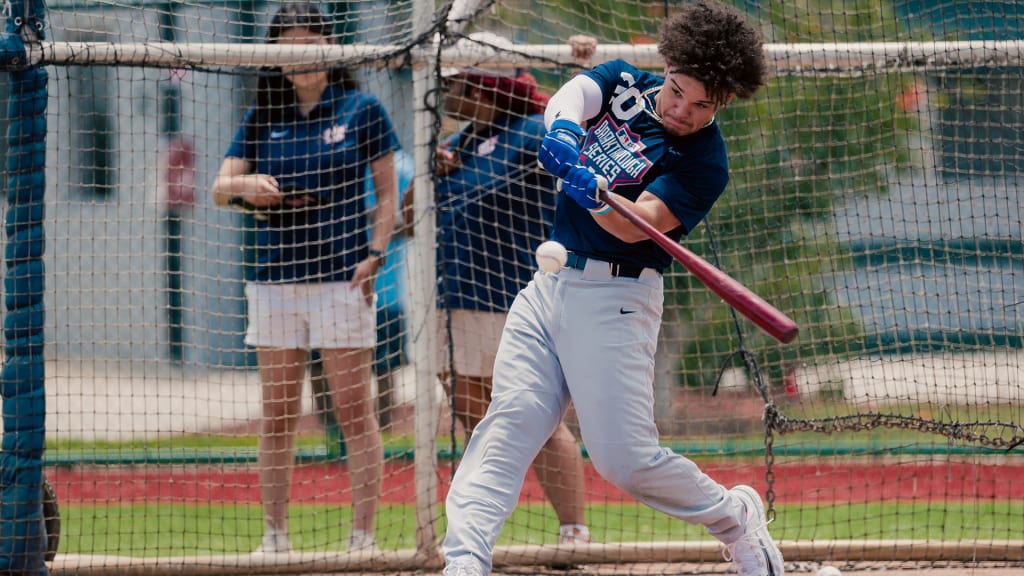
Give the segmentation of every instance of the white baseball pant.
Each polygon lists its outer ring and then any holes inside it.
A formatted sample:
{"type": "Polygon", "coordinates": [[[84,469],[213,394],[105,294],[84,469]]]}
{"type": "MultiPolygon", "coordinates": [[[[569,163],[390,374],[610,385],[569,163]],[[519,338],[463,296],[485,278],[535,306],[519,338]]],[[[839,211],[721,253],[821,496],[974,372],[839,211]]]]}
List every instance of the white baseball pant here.
{"type": "Polygon", "coordinates": [[[466,554],[478,558],[488,574],[492,567],[492,552],[502,526],[516,505],[527,470],[560,421],[571,397],[579,420],[582,436],[596,470],[607,480],[645,504],[681,520],[705,526],[709,533],[729,544],[744,533],[742,504],[688,459],[660,446],[653,411],[654,358],[663,304],[663,281],[657,271],[646,269],[638,279],[612,277],[607,263],[590,259],[583,271],[565,268],[555,273],[539,271],[512,304],[500,344],[494,372],[492,401],[486,416],[474,431],[445,502],[448,526],[443,546],[447,563],[466,554]]]}

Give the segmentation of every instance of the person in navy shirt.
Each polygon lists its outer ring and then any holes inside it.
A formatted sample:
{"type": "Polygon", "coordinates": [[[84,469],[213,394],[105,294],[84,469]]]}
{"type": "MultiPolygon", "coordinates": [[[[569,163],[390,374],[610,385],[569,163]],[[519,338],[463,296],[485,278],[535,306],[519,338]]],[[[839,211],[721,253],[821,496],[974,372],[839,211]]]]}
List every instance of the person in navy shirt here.
{"type": "Polygon", "coordinates": [[[694,230],[723,192],[729,177],[726,147],[714,115],[735,97],[750,98],[767,80],[761,36],[737,10],[708,0],[698,0],[662,22],[658,50],[666,63],[661,76],[619,60],[604,63],[568,81],[553,95],[545,111],[546,131],[538,157],[546,170],[561,181],[552,236],[570,252],[565,267],[554,272],[538,271],[511,306],[495,361],[491,405],[476,428],[446,499],[448,526],[443,546],[446,576],[475,576],[490,573],[494,546],[502,526],[515,507],[529,462],[556,428],[570,399],[574,403],[584,443],[597,472],[642,503],[676,518],[702,526],[725,545],[724,554],[741,576],[780,576],[784,570],[781,553],[768,532],[760,495],[748,485],[727,489],[700,470],[694,462],[661,446],[654,418],[654,362],[663,304],[663,272],[673,260],[641,231],[601,200],[597,192],[601,177],[624,207],[675,239],[694,230]]]}
{"type": "MultiPolygon", "coordinates": [[[[441,144],[436,153],[436,191],[438,250],[439,357],[440,375],[456,416],[470,436],[489,406],[494,360],[507,312],[519,290],[528,283],[536,267],[534,249],[549,236],[554,209],[554,179],[537,164],[537,154],[544,135],[543,110],[549,96],[539,91],[533,75],[516,69],[476,66],[441,69],[446,82],[445,112],[466,124],[441,144]]],[[[559,542],[570,543],[591,541],[586,524],[582,456],[577,441],[568,427],[562,422],[544,443],[533,465],[535,473],[559,520],[559,542]]],[[[489,32],[476,32],[456,43],[464,47],[477,45],[499,50],[511,44],[507,39],[489,32]]],[[[592,48],[582,37],[579,57],[592,48]]],[[[407,193],[402,201],[411,208],[412,197],[407,193]]]]}
{"type": "MultiPolygon", "coordinates": [[[[353,527],[348,537],[349,550],[374,550],[373,531],[383,472],[383,452],[371,389],[375,332],[374,277],[382,264],[394,225],[396,201],[394,153],[399,147],[390,119],[376,97],[359,90],[347,70],[289,66],[261,71],[255,104],[246,113],[212,186],[215,204],[244,207],[256,215],[257,264],[245,288],[249,312],[246,343],[256,347],[262,384],[263,414],[259,438],[260,483],[267,530],[256,553],[278,553],[290,551],[287,522],[289,493],[302,386],[309,349],[319,348],[332,395],[335,414],[346,439],[353,503],[353,527]],[[377,203],[371,217],[364,208],[364,182],[368,168],[374,180],[377,203]]],[[[307,2],[282,6],[269,24],[269,43],[321,45],[333,42],[332,25],[318,9],[307,2]]]]}

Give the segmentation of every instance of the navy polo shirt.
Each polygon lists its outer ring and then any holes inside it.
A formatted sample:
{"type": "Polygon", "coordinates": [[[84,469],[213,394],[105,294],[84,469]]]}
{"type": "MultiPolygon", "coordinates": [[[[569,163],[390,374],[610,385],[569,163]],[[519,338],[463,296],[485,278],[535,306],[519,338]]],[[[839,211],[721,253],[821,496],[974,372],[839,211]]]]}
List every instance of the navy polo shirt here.
{"type": "MultiPolygon", "coordinates": [[[[692,134],[682,137],[670,135],[649,112],[654,110],[654,94],[664,83],[664,77],[640,69],[622,60],[615,60],[600,65],[584,73],[600,86],[605,99],[599,114],[588,122],[588,130],[580,152],[583,163],[608,179],[611,190],[633,201],[645,190],[660,198],[682,224],[667,235],[677,241],[696,227],[723,192],[728,181],[728,163],[725,143],[716,122],[692,134]]],[[[572,251],[599,259],[665,270],[672,262],[672,257],[650,240],[628,243],[602,229],[588,211],[564,194],[559,194],[552,238],[572,251]]]]}
{"type": "Polygon", "coordinates": [[[534,253],[535,247],[547,238],[554,206],[554,180],[548,173],[538,168],[537,153],[545,133],[543,117],[539,114],[524,117],[506,115],[499,118],[483,132],[474,132],[471,125],[451,138],[446,144],[449,149],[457,151],[462,167],[439,179],[436,189],[438,216],[438,241],[439,305],[444,308],[502,312],[507,311],[516,295],[529,281],[536,268],[534,253]]]}
{"type": "Polygon", "coordinates": [[[251,280],[259,282],[313,282],[348,281],[356,265],[368,256],[370,219],[364,203],[365,183],[369,163],[400,148],[387,112],[374,95],[333,85],[326,89],[319,104],[304,118],[295,106],[286,109],[280,122],[255,126],[250,139],[250,126],[256,115],[255,109],[250,107],[225,156],[245,159],[253,164],[254,172],[274,176],[283,190],[297,188],[320,196],[320,205],[305,210],[295,222],[278,226],[257,220],[257,265],[251,280]]]}

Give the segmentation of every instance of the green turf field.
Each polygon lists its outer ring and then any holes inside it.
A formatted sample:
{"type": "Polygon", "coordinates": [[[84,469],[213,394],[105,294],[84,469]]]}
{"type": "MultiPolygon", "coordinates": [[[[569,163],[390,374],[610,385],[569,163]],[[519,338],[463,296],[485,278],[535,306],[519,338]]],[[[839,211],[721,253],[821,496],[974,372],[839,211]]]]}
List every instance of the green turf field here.
{"type": "MultiPolygon", "coordinates": [[[[261,508],[251,504],[212,506],[147,504],[98,506],[69,505],[61,507],[63,525],[60,549],[63,554],[106,554],[132,556],[165,556],[248,553],[257,546],[262,533],[261,508]]],[[[869,538],[947,540],[1002,539],[1019,537],[1019,526],[1010,520],[1024,517],[1024,503],[970,504],[920,503],[839,505],[825,507],[781,506],[771,532],[779,540],[820,540],[869,538]]],[[[643,506],[630,504],[588,506],[588,521],[597,542],[709,539],[701,529],[669,518],[643,506]]],[[[350,508],[292,505],[290,518],[293,546],[300,551],[343,550],[350,519],[350,508]]],[[[556,518],[548,505],[520,505],[499,540],[499,544],[554,544],[556,540],[556,518]]],[[[385,549],[414,548],[415,518],[411,505],[383,505],[378,516],[378,544],[385,549]]],[[[438,524],[440,532],[445,528],[443,516],[438,524]]]]}

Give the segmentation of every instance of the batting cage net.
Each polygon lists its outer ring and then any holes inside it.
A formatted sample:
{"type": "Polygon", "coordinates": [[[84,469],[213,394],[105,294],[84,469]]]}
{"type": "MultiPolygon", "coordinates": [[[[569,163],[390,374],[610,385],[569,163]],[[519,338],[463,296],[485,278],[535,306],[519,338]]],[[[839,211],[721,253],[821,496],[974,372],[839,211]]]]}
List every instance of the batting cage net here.
{"type": "MultiPolygon", "coordinates": [[[[538,116],[546,97],[583,70],[616,57],[663,74],[657,46],[659,24],[682,7],[670,2],[526,0],[327,0],[313,5],[244,0],[6,0],[3,45],[5,232],[1,572],[180,574],[440,570],[447,490],[472,428],[482,413],[505,310],[536,269],[533,250],[548,237],[555,198],[552,178],[537,169],[538,116]],[[250,190],[276,189],[275,202],[252,201],[250,190]],[[352,282],[376,272],[375,295],[352,282]]],[[[681,243],[791,317],[801,330],[791,344],[773,340],[678,263],[666,270],[664,310],[652,386],[661,441],[725,485],[752,485],[765,501],[770,528],[792,572],[876,562],[932,568],[1024,565],[1024,394],[1024,313],[1022,7],[1013,0],[730,1],[763,32],[771,78],[752,100],[734,99],[716,118],[728,144],[731,178],[723,198],[681,243]]],[[[700,528],[652,511],[593,470],[572,408],[564,420],[582,470],[554,458],[536,461],[495,549],[495,570],[519,573],[601,566],[619,572],[718,573],[730,570],[718,543],[700,528]]],[[[595,144],[631,136],[622,132],[595,135],[595,144]]],[[[629,179],[625,160],[608,170],[629,179]]]]}

